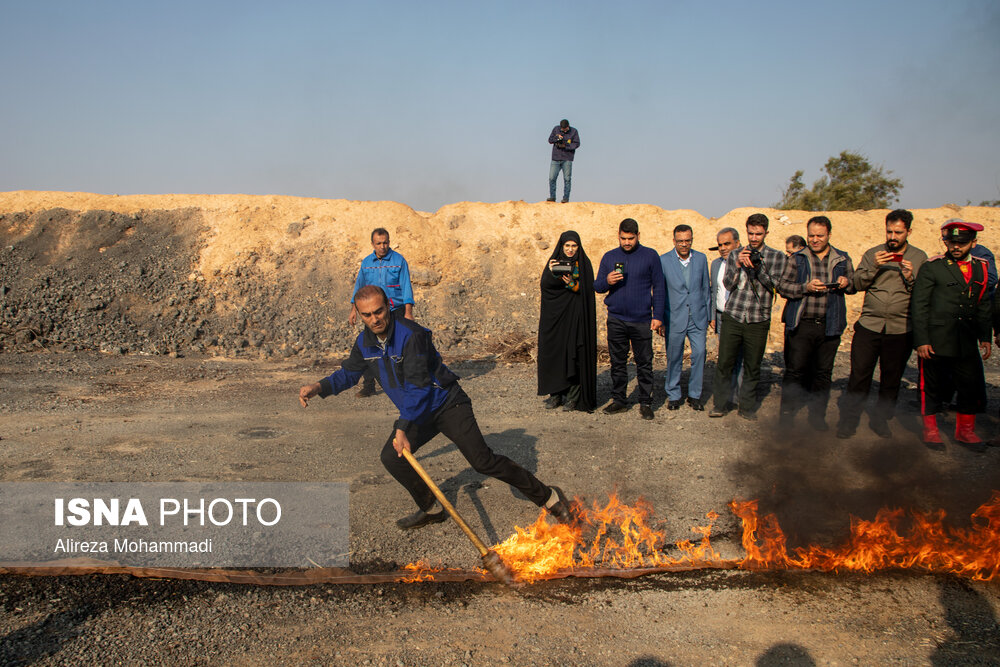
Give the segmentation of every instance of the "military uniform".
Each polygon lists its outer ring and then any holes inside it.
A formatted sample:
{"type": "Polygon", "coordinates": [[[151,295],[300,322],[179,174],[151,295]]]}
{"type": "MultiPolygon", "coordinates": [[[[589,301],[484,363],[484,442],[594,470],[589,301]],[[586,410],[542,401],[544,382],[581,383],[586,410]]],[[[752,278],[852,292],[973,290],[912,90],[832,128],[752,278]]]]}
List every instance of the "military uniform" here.
{"type": "MultiPolygon", "coordinates": [[[[980,342],[990,342],[992,310],[988,290],[988,269],[985,261],[970,254],[960,263],[946,254],[931,258],[921,266],[912,292],[911,313],[915,348],[929,344],[934,351],[931,359],[919,359],[921,411],[925,419],[925,436],[930,425],[936,434],[935,414],[941,411],[948,370],[953,375],[958,391],[957,403],[958,421],[974,424],[974,415],[983,411],[986,403],[985,379],[980,351],[980,342]],[[961,268],[967,261],[966,272],[961,268]]],[[[957,223],[949,221],[943,229],[946,235],[957,223]]],[[[925,441],[937,443],[941,440],[925,437],[925,441]]]]}

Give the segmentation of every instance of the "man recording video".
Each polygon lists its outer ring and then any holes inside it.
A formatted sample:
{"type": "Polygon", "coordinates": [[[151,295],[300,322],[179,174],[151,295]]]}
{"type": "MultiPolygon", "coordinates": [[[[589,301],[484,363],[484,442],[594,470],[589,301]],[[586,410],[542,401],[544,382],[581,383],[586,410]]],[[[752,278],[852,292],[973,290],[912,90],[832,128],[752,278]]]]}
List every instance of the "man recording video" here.
{"type": "Polygon", "coordinates": [[[726,413],[730,390],[731,376],[739,351],[743,351],[744,377],[739,397],[738,414],[747,420],[756,420],[757,401],[756,390],[769,330],[775,288],[785,269],[786,255],[765,245],[769,222],[766,216],[760,213],[749,216],[746,222],[747,244],[736,251],[731,251],[727,259],[723,283],[729,294],[721,320],[722,328],[713,391],[713,407],[709,417],[723,417],[726,413]]]}

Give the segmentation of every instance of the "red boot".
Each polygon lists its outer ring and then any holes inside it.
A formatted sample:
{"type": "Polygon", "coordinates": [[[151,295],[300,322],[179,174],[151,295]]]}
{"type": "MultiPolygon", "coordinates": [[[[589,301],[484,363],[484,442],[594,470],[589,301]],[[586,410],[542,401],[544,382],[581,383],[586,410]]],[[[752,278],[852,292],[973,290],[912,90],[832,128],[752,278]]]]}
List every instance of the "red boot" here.
{"type": "Polygon", "coordinates": [[[923,415],[923,442],[930,444],[943,444],[936,420],[936,415],[923,415]]]}
{"type": "Polygon", "coordinates": [[[974,430],[976,417],[974,414],[957,414],[956,423],[955,439],[959,442],[969,444],[979,444],[983,442],[976,434],[974,430]]]}

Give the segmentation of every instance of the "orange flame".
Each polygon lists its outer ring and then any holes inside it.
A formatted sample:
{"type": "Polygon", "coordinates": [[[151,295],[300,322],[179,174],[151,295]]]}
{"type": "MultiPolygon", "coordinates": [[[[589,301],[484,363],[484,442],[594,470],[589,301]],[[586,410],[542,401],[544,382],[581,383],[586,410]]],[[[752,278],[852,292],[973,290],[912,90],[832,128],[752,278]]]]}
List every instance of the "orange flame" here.
{"type": "Polygon", "coordinates": [[[743,546],[747,555],[738,565],[747,569],[816,569],[826,571],[872,571],[891,568],[902,569],[914,568],[928,571],[949,573],[978,580],[991,580],[1000,573],[1000,492],[994,491],[990,500],[979,507],[972,515],[973,525],[967,530],[946,525],[944,510],[927,513],[911,511],[912,522],[909,531],[902,531],[904,512],[898,509],[880,509],[872,522],[851,517],[850,535],[845,544],[837,548],[828,548],[816,545],[794,549],[794,555],[788,555],[786,539],[773,513],[758,520],[757,501],[730,503],[731,510],[743,520],[743,546]]]}
{"type": "MultiPolygon", "coordinates": [[[[664,532],[655,527],[652,517],[652,506],[642,498],[633,506],[622,503],[616,493],[612,493],[607,504],[602,507],[596,503],[589,509],[577,499],[572,507],[579,519],[574,525],[548,524],[544,510],[535,522],[526,529],[515,527],[515,534],[494,548],[511,569],[519,581],[530,583],[562,571],[589,568],[630,569],[648,567],[664,567],[723,560],[710,546],[711,525],[691,529],[702,537],[697,544],[687,540],[675,544],[685,556],[673,559],[662,552],[665,545],[664,532]]],[[[713,512],[706,516],[713,524],[719,515],[713,512]]]]}
{"type": "MultiPolygon", "coordinates": [[[[701,539],[677,541],[673,546],[677,555],[668,555],[664,530],[659,528],[650,504],[641,498],[633,506],[621,502],[616,493],[610,494],[608,504],[587,507],[577,498],[572,505],[578,519],[573,525],[549,524],[544,509],[528,528],[515,527],[515,534],[493,548],[522,582],[530,583],[569,572],[592,570],[674,569],[703,567],[763,570],[792,569],[815,569],[825,571],[872,571],[891,568],[950,573],[978,580],[990,580],[1000,575],[1000,492],[994,491],[990,500],[972,513],[973,525],[967,530],[946,525],[944,510],[930,513],[910,512],[909,530],[904,530],[906,515],[903,510],[882,508],[871,521],[851,517],[850,536],[842,546],[834,548],[813,545],[788,551],[787,539],[774,514],[759,515],[757,501],[733,501],[728,506],[742,522],[742,546],[746,555],[740,559],[724,559],[710,544],[711,531],[719,515],[714,512],[707,513],[708,525],[690,528],[701,539]]],[[[400,581],[427,581],[443,570],[419,561],[405,567],[411,573],[400,581]]]]}

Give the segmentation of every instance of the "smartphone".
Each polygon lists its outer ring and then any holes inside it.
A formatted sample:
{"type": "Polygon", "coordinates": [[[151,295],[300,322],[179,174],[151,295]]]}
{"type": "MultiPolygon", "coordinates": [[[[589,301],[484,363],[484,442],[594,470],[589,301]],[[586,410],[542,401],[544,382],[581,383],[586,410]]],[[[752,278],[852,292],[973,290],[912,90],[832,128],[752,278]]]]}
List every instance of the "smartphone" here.
{"type": "Polygon", "coordinates": [[[824,286],[828,289],[836,289],[840,287],[839,283],[835,282],[833,283],[825,283],[824,286]]]}
{"type": "Polygon", "coordinates": [[[625,267],[624,263],[620,262],[619,262],[615,264],[615,270],[624,275],[625,271],[625,267]]]}
{"type": "Polygon", "coordinates": [[[901,262],[903,259],[903,254],[899,253],[893,253],[889,261],[894,262],[901,262]]]}

